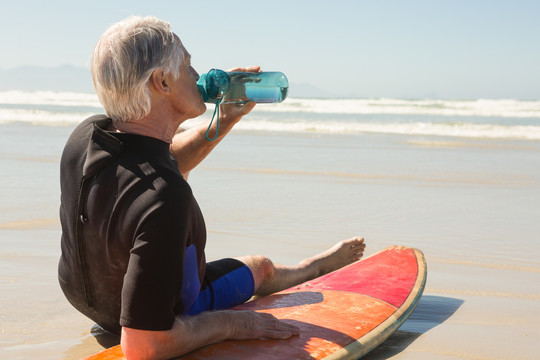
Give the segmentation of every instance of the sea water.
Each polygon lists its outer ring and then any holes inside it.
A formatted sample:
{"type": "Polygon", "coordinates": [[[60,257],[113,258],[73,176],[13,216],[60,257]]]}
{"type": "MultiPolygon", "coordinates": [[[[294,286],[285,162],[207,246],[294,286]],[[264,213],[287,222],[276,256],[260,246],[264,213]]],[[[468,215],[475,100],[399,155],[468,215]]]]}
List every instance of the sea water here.
{"type": "MultiPolygon", "coordinates": [[[[265,254],[278,263],[292,264],[323,250],[342,239],[356,235],[364,236],[367,244],[366,256],[392,244],[415,246],[424,251],[428,265],[428,281],[423,299],[409,321],[377,351],[379,358],[477,358],[533,359],[536,352],[536,340],[540,334],[540,259],[540,101],[496,100],[308,99],[289,98],[281,104],[258,104],[188,178],[205,217],[208,231],[208,259],[249,254],[265,254]],[[510,340],[516,347],[506,347],[510,340]]],[[[56,266],[60,250],[59,201],[59,164],[63,146],[74,127],[87,116],[104,112],[94,94],[8,91],[0,93],[0,317],[0,357],[10,358],[77,359],[101,349],[90,334],[92,323],[76,312],[65,300],[56,280],[56,266]]],[[[211,108],[201,118],[185,122],[186,128],[211,121],[211,108]]]]}
{"type": "MultiPolygon", "coordinates": [[[[432,99],[416,100],[388,99],[298,99],[292,98],[281,104],[260,105],[236,127],[241,130],[342,134],[363,134],[367,133],[413,135],[446,136],[461,138],[534,140],[540,140],[540,101],[498,100],[436,100],[432,99]]],[[[104,112],[97,98],[94,94],[74,93],[0,91],[0,123],[21,122],[47,126],[69,126],[77,123],[83,118],[96,112],[104,112]]]]}

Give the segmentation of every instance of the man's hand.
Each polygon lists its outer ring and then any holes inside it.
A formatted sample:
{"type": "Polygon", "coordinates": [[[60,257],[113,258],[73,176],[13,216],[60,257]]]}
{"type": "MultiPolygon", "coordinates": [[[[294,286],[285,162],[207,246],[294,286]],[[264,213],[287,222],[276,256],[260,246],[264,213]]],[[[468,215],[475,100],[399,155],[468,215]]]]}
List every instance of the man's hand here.
{"type": "MultiPolygon", "coordinates": [[[[244,104],[224,104],[220,105],[220,121],[223,126],[228,126],[236,124],[241,118],[249,113],[256,105],[253,101],[249,101],[244,104]]],[[[260,66],[252,66],[248,67],[238,67],[227,70],[229,72],[261,72],[260,66]]]]}
{"type": "Polygon", "coordinates": [[[264,338],[279,339],[286,339],[299,334],[299,328],[278,319],[271,314],[254,312],[255,311],[229,311],[231,317],[229,323],[231,327],[231,332],[230,339],[243,340],[264,338]]]}
{"type": "Polygon", "coordinates": [[[220,126],[227,127],[231,127],[240,121],[242,117],[248,114],[255,107],[256,103],[252,101],[249,101],[244,104],[220,104],[220,116],[219,118],[220,122],[220,126]]]}
{"type": "Polygon", "coordinates": [[[252,66],[248,67],[236,67],[225,71],[230,72],[261,72],[261,70],[260,66],[252,66]]]}

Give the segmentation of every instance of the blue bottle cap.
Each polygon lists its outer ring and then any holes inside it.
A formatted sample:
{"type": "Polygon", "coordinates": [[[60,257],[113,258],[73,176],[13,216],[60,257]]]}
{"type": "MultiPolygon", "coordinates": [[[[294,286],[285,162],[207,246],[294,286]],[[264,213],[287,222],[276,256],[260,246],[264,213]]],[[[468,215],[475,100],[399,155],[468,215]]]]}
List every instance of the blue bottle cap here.
{"type": "Polygon", "coordinates": [[[208,73],[206,79],[206,93],[210,99],[219,99],[229,90],[230,84],[230,80],[229,75],[225,71],[217,69],[211,69],[208,73]]]}

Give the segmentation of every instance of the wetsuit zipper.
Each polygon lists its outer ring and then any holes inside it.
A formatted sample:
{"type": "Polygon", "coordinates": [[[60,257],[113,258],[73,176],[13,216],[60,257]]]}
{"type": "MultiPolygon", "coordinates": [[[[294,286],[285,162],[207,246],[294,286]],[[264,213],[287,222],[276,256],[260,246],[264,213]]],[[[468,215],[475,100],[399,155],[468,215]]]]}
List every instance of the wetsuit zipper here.
{"type": "Polygon", "coordinates": [[[85,186],[88,182],[89,179],[83,177],[80,184],[77,208],[77,216],[75,219],[76,224],[75,225],[77,240],[79,263],[84,289],[87,306],[93,307],[93,295],[88,273],[84,243],[83,232],[83,226],[88,220],[87,216],[85,213],[85,207],[89,193],[90,186],[85,186]]]}

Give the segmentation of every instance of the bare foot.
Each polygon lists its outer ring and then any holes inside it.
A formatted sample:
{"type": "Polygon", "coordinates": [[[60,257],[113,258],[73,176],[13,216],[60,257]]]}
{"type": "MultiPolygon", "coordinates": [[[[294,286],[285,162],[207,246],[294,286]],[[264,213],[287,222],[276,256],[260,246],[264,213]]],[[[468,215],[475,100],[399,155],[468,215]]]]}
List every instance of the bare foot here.
{"type": "Polygon", "coordinates": [[[362,258],[365,248],[364,239],[360,237],[355,237],[350,239],[341,241],[329,249],[319,254],[301,261],[297,266],[285,266],[277,264],[273,264],[271,260],[262,256],[250,256],[238,258],[239,260],[244,262],[251,270],[254,276],[255,282],[255,296],[263,296],[286,289],[343,267],[362,258]]]}
{"type": "Polygon", "coordinates": [[[313,257],[303,260],[298,266],[307,268],[314,278],[328,273],[341,268],[362,258],[365,248],[364,239],[361,237],[354,237],[349,239],[341,241],[336,244],[331,248],[313,257]]]}

